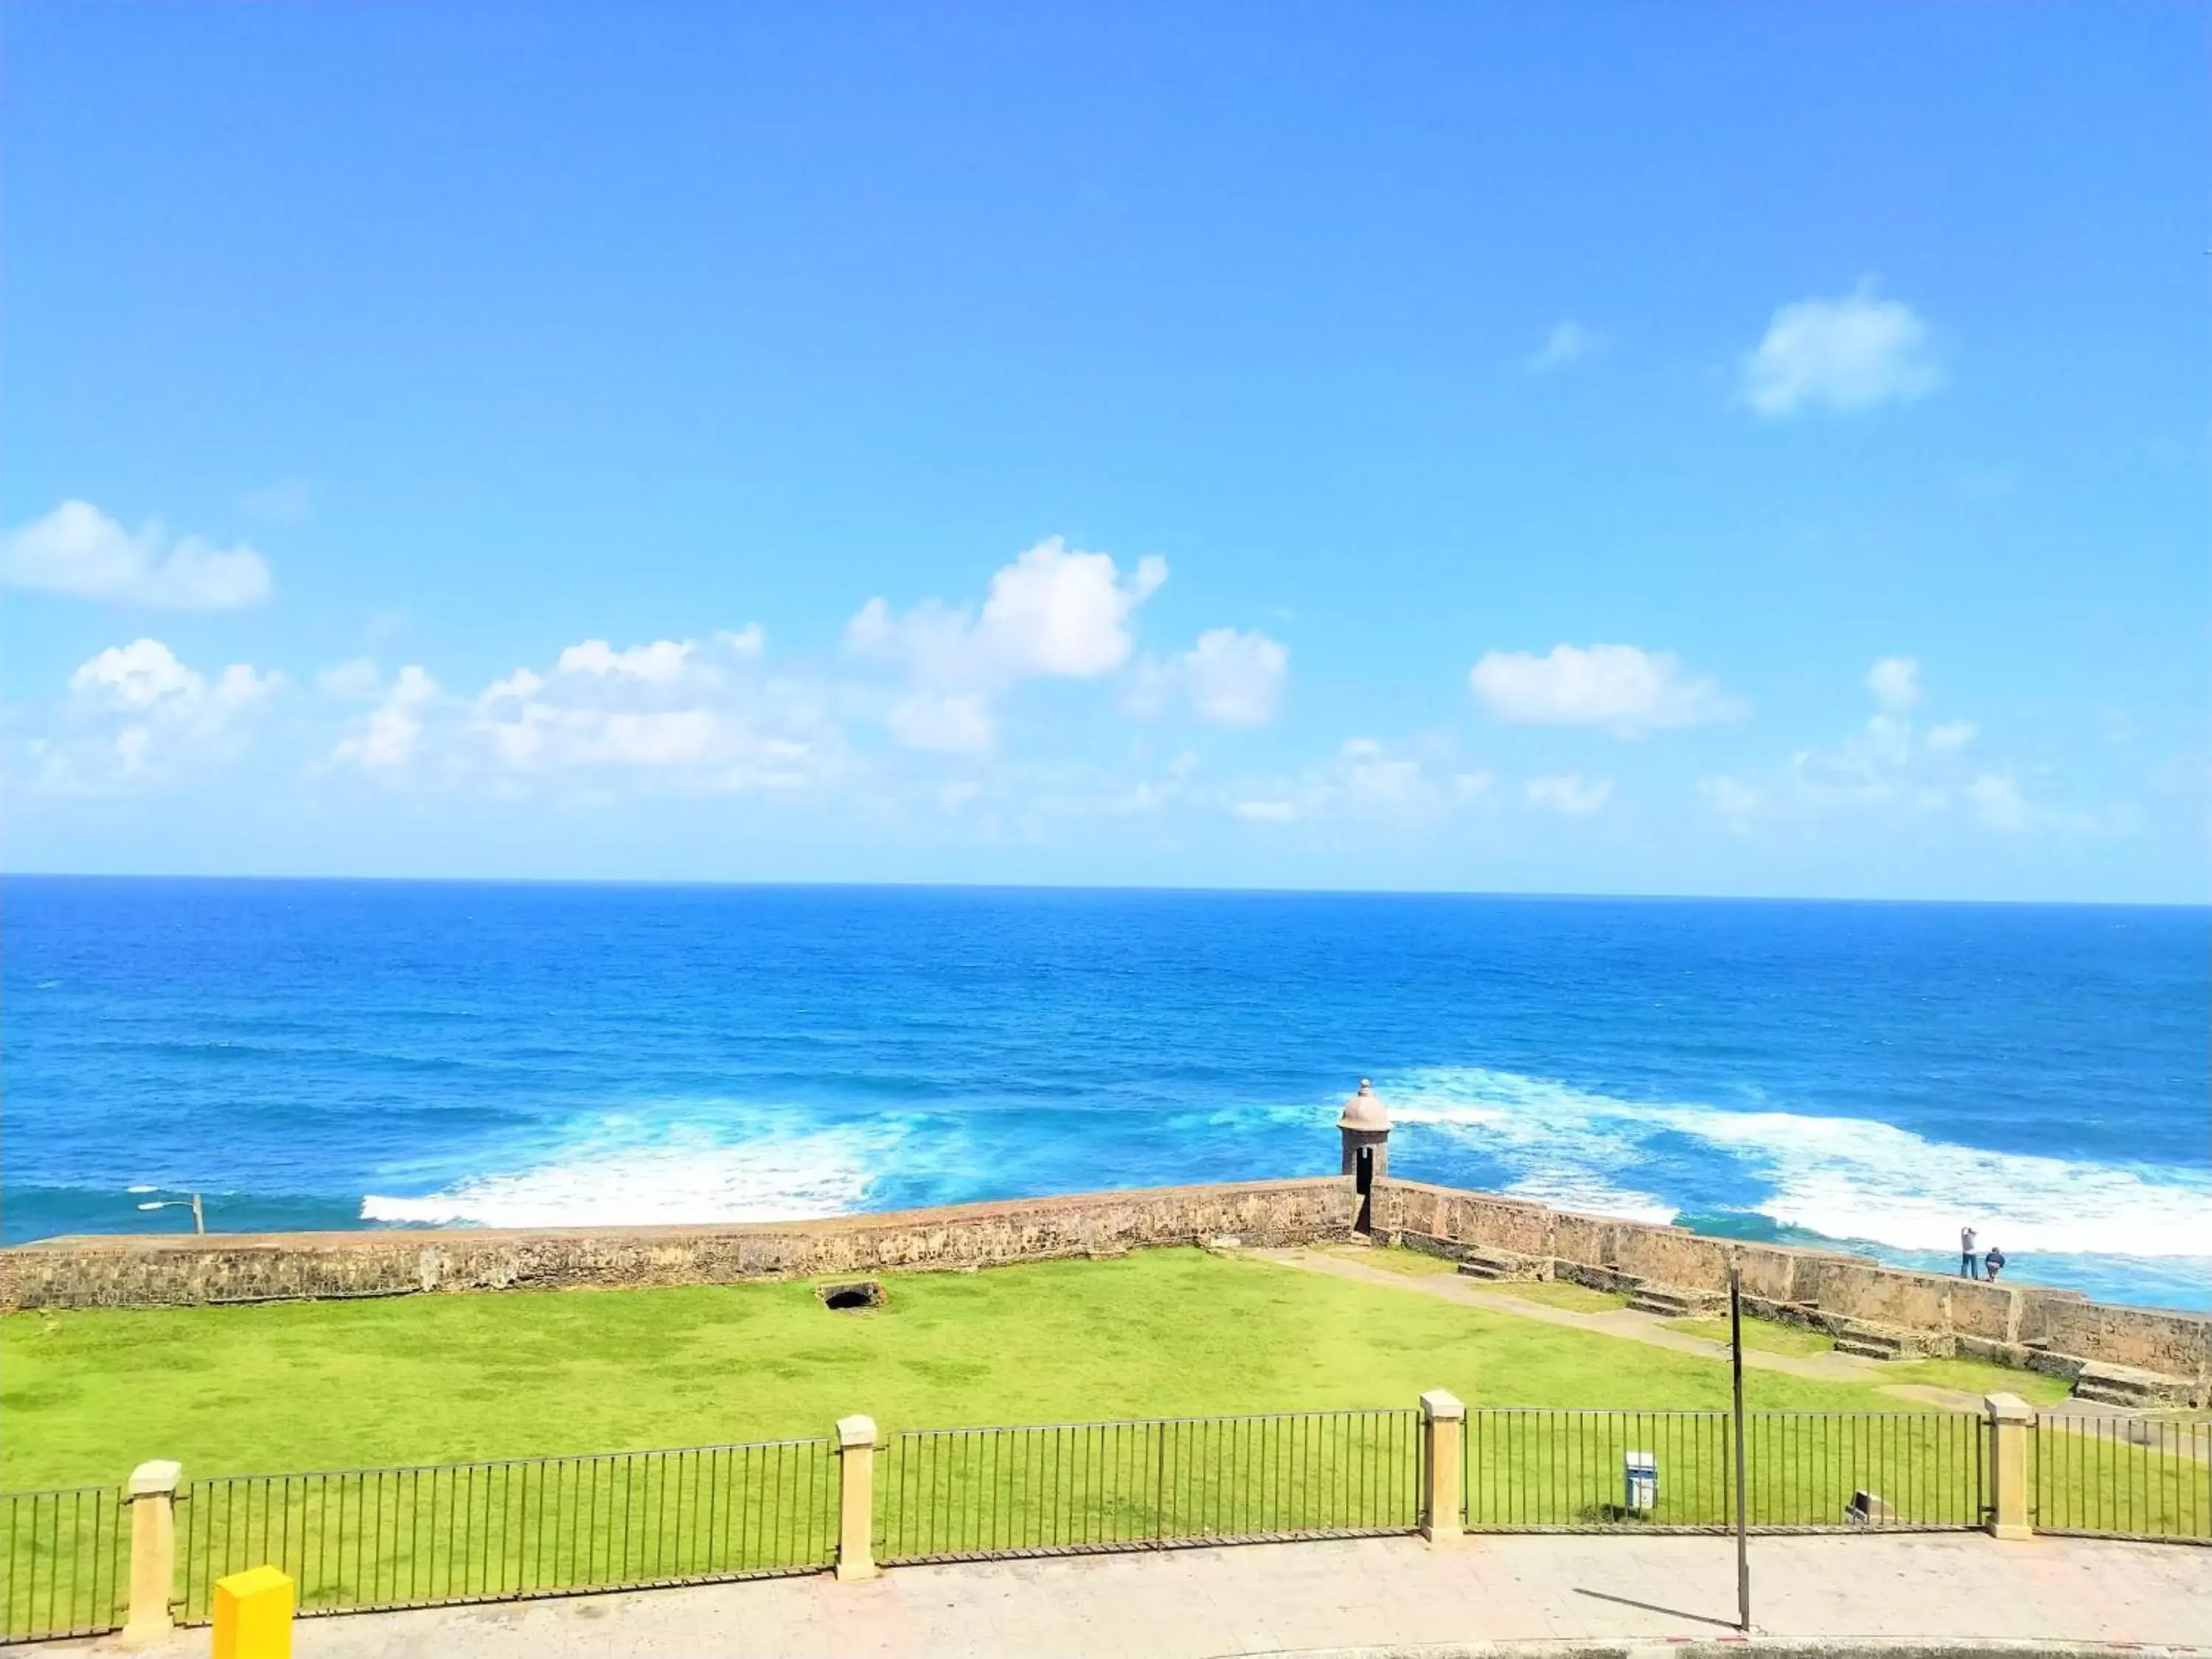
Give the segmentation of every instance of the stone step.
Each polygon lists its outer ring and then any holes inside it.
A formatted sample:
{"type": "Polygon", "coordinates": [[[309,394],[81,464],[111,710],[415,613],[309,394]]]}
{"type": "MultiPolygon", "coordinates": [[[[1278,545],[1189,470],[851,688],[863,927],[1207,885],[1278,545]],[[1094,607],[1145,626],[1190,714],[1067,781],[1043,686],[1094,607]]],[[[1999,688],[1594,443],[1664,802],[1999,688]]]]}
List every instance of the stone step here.
{"type": "Polygon", "coordinates": [[[1678,1289],[1646,1284],[1631,1292],[1627,1305],[1631,1310],[1671,1319],[1704,1317],[1724,1309],[1726,1298],[1714,1292],[1678,1289]]]}
{"type": "Polygon", "coordinates": [[[1648,1282],[1641,1277],[1613,1268],[1587,1264],[1576,1264],[1559,1258],[1554,1261],[1553,1277],[1604,1291],[1632,1296],[1644,1289],[1648,1282]]]}
{"type": "Polygon", "coordinates": [[[2136,1369],[2093,1362],[2083,1366],[2073,1386],[2073,1397],[2081,1401],[2137,1409],[2188,1403],[2189,1382],[2136,1369]]]}
{"type": "Polygon", "coordinates": [[[1899,1345],[1881,1342],[1867,1339],[1846,1335],[1836,1339],[1833,1348],[1835,1352],[1883,1362],[1895,1361],[1904,1357],[1899,1345]]]}
{"type": "Polygon", "coordinates": [[[1856,1357],[1887,1362],[1914,1357],[1915,1350],[1904,1334],[1870,1328],[1862,1327],[1845,1330],[1835,1336],[1835,1352],[1856,1357]]]}
{"type": "Polygon", "coordinates": [[[1510,1252],[1492,1249],[1465,1251],[1458,1261],[1456,1272],[1468,1277],[1487,1280],[1534,1279],[1540,1276],[1534,1261],[1510,1252]]]}

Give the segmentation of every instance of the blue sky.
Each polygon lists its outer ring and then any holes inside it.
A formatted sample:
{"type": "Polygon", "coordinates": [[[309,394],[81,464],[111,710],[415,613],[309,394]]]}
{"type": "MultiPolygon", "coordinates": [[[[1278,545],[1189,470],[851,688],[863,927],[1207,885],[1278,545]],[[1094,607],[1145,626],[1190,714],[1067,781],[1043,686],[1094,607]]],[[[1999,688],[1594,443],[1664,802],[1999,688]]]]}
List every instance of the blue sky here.
{"type": "Polygon", "coordinates": [[[2207,898],[2208,161],[2205,14],[2185,6],[1371,6],[131,7],[7,6],[0,641],[9,867],[20,870],[1138,883],[2197,901],[2207,898]]]}

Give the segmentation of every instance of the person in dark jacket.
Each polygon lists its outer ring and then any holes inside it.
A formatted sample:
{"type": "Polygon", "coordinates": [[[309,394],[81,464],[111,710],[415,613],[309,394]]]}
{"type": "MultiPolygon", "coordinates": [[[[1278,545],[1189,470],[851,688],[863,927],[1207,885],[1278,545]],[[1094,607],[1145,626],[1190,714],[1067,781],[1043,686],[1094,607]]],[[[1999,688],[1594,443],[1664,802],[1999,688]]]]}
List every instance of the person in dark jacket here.
{"type": "Polygon", "coordinates": [[[1995,1281],[2006,1264],[2006,1258],[2000,1249],[1993,1245],[1987,1252],[1984,1257],[1984,1277],[1990,1280],[1995,1281]]]}

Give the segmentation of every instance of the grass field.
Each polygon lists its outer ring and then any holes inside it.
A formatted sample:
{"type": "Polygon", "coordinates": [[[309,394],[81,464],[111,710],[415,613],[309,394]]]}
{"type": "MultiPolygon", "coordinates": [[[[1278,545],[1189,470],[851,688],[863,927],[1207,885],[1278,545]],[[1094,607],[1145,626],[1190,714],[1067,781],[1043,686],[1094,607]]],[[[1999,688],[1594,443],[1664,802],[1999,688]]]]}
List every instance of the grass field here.
{"type": "MultiPolygon", "coordinates": [[[[273,1560],[295,1576],[302,1607],[332,1610],[571,1591],[823,1566],[837,1535],[836,1461],[830,1450],[819,1437],[839,1414],[866,1410],[892,1438],[879,1462],[874,1527],[887,1559],[1410,1528],[1418,1510],[1419,1391],[1443,1386],[1482,1411],[1469,1419],[1463,1462],[1470,1526],[1724,1526],[1732,1512],[1725,1361],[1256,1259],[1163,1249],[1121,1259],[890,1278],[885,1309],[832,1314],[805,1284],[419,1297],[223,1309],[94,1311],[0,1319],[0,1487],[105,1484],[100,1500],[15,1498],[0,1505],[0,1638],[112,1623],[122,1589],[112,1484],[140,1460],[176,1457],[194,1485],[179,1507],[179,1592],[197,1619],[222,1574],[273,1560]],[[1633,1451],[1657,1458],[1656,1509],[1622,1509],[1623,1461],[1633,1451]]],[[[1749,1372],[1747,1508],[1753,1526],[1837,1525],[1854,1489],[1875,1491],[1910,1524],[1973,1526],[1983,1517],[1985,1427],[1975,1414],[1913,1408],[1872,1386],[1749,1372]]],[[[2068,1433],[2034,1477],[2039,1501],[2078,1524],[2203,1537],[2208,1522],[2202,1462],[2068,1433]]],[[[2049,1379],[1938,1360],[1884,1369],[1884,1379],[2027,1391],[2049,1379]]],[[[1369,1257],[1416,1276],[1435,1269],[1393,1251],[1369,1257]]]]}
{"type": "MultiPolygon", "coordinates": [[[[191,1476],[687,1445],[823,1433],[839,1414],[866,1411],[889,1429],[1409,1405],[1422,1389],[1448,1387],[1472,1404],[1723,1408],[1728,1371],[1719,1362],[1246,1259],[1160,1249],[1112,1261],[1050,1262],[977,1273],[893,1276],[887,1309],[856,1316],[829,1313],[805,1284],[415,1297],[219,1309],[94,1310],[0,1318],[0,1486],[13,1489],[118,1480],[140,1460],[175,1457],[191,1476]]],[[[1753,1374],[1754,1409],[1894,1409],[1898,1402],[1870,1388],[1753,1374]]]]}
{"type": "Polygon", "coordinates": [[[1885,1381],[1934,1386],[1980,1396],[2002,1392],[2014,1394],[2039,1409],[2056,1405],[2070,1396],[2070,1385],[2062,1379],[2042,1373],[1962,1358],[1929,1358],[1914,1361],[1892,1362],[1884,1371],[1885,1381]]]}
{"type": "MultiPolygon", "coordinates": [[[[1823,1333],[1773,1322],[1746,1318],[1742,1322],[1742,1340],[1745,1349],[1799,1356],[1814,1355],[1833,1352],[1834,1340],[1823,1333]]],[[[1666,1328],[1724,1344],[1730,1340],[1729,1320],[1724,1317],[1666,1321],[1666,1328]]]]}
{"type": "MultiPolygon", "coordinates": [[[[1567,1280],[1469,1280],[1482,1291],[1509,1295],[1545,1305],[1580,1312],[1606,1312],[1627,1306],[1626,1295],[1595,1290],[1567,1280]]],[[[1378,1249],[1363,1245],[1323,1246],[1322,1253],[1408,1277],[1453,1277],[1458,1273],[1455,1261],[1410,1249],[1378,1249]]]]}
{"type": "Polygon", "coordinates": [[[1570,1281],[1561,1280],[1540,1281],[1510,1280],[1497,1282],[1491,1287],[1533,1303],[1576,1312],[1602,1313],[1626,1308],[1629,1297],[1620,1293],[1598,1290],[1570,1281]]]}

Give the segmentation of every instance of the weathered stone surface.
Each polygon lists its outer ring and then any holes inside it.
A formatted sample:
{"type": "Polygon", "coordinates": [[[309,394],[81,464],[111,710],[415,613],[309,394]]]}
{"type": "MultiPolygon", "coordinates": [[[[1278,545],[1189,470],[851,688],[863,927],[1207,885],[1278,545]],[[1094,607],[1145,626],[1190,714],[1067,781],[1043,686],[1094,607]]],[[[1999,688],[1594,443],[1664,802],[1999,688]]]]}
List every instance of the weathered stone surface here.
{"type": "Polygon", "coordinates": [[[1231,1234],[1255,1245],[1290,1245],[1350,1235],[1354,1201],[1349,1181],[1329,1178],[1077,1195],[798,1222],[696,1226],[539,1230],[385,1231],[276,1235],[140,1236],[52,1240],[0,1250],[0,1308],[43,1308],[247,1303],[277,1299],[354,1297],[481,1290],[695,1284],[899,1269],[955,1268],[1064,1257],[1118,1255],[1134,1247],[1195,1243],[1231,1234]]]}
{"type": "Polygon", "coordinates": [[[2154,1373],[2171,1382],[2166,1397],[2212,1405],[2212,1316],[2089,1303],[2079,1292],[1890,1268],[1851,1254],[1705,1238],[1677,1228],[1556,1212],[1545,1206],[1394,1179],[1378,1186],[1373,1211],[1376,1231],[1401,1234],[1407,1243],[1449,1253],[1496,1249],[1552,1259],[1555,1276],[1607,1289],[1635,1289],[1638,1283],[1692,1294],[1724,1290],[1731,1261],[1738,1267],[1752,1311],[1837,1333],[1873,1327],[1906,1334],[1917,1352],[1967,1353],[2071,1376],[2089,1362],[2154,1373]]]}
{"type": "MultiPolygon", "coordinates": [[[[961,1269],[1063,1257],[1113,1258],[1132,1249],[1236,1239],[1249,1246],[1285,1246],[1351,1237],[1358,1205],[1350,1178],[1336,1177],[1094,1194],[800,1222],[606,1229],[393,1231],[280,1235],[173,1235],[52,1240],[0,1250],[0,1306],[10,1309],[240,1303],[508,1289],[695,1284],[898,1270],[961,1269]]],[[[2212,1316],[2093,1304],[2075,1292],[1893,1269],[1844,1253],[1706,1238],[1679,1228],[1558,1212],[1540,1204],[1386,1177],[1372,1190],[1373,1234],[1462,1259],[1487,1253],[1528,1261],[1527,1274],[1632,1290],[1642,1285],[1692,1296],[1724,1290],[1733,1261],[1753,1311],[1839,1333],[1860,1326],[1910,1333],[1926,1351],[1970,1352],[2071,1376],[2090,1363],[2151,1373],[2172,1383],[2166,1395],[2212,1404],[2212,1316]]]]}

